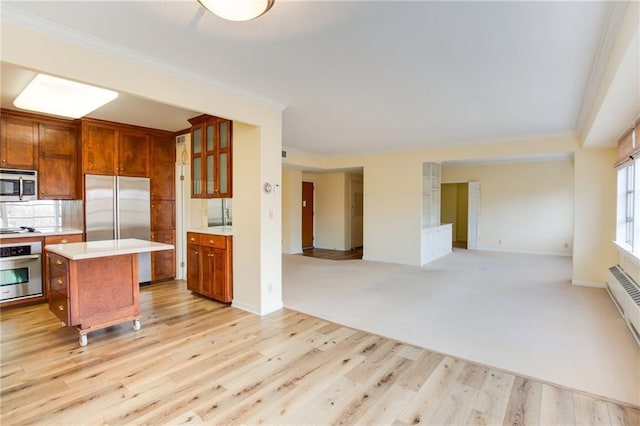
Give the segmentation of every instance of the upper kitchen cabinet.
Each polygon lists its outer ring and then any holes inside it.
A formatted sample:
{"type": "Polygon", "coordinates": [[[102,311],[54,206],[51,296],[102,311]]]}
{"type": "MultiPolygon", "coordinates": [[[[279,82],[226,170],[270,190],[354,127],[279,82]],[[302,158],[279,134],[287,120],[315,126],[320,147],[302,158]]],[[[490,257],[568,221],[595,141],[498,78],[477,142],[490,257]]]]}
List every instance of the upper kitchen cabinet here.
{"type": "Polygon", "coordinates": [[[192,126],[191,130],[192,190],[192,198],[232,198],[232,121],[207,115],[202,115],[189,120],[192,126]]]}
{"type": "Polygon", "coordinates": [[[155,200],[175,200],[175,159],[176,155],[175,140],[173,134],[155,134],[151,136],[151,170],[150,172],[151,198],[155,200]]]}
{"type": "Polygon", "coordinates": [[[16,113],[6,110],[2,110],[0,121],[0,164],[2,168],[7,168],[36,170],[38,165],[38,150],[39,124],[37,119],[24,114],[16,113]]]}
{"type": "Polygon", "coordinates": [[[145,129],[132,126],[103,122],[96,120],[83,119],[81,124],[82,130],[82,173],[89,174],[116,175],[138,177],[149,177],[150,171],[149,157],[150,147],[150,135],[145,129]]]}
{"type": "Polygon", "coordinates": [[[39,163],[38,167],[39,175],[38,199],[53,199],[57,200],[70,199],[79,199],[79,181],[77,151],[76,125],[71,123],[57,122],[42,122],[39,126],[39,163]]]}

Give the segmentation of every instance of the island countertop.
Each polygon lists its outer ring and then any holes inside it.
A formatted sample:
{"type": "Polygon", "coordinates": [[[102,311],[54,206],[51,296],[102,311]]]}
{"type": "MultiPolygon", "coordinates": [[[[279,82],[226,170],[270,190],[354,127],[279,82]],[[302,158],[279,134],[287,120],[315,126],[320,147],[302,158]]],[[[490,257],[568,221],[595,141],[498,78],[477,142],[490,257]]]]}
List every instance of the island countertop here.
{"type": "Polygon", "coordinates": [[[173,245],[143,240],[137,239],[120,239],[118,240],[111,240],[84,242],[61,244],[52,244],[45,246],[46,250],[64,257],[71,260],[76,260],[87,259],[128,254],[167,250],[174,249],[173,245]]]}

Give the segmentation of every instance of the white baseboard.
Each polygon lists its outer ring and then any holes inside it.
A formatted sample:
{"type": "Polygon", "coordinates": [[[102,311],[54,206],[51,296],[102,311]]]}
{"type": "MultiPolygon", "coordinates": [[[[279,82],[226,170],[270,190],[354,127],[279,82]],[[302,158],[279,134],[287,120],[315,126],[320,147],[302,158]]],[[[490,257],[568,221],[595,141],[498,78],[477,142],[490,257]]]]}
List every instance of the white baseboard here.
{"type": "Polygon", "coordinates": [[[572,285],[589,287],[600,288],[607,288],[607,287],[606,283],[595,282],[576,280],[571,280],[572,285]]]}
{"type": "Polygon", "coordinates": [[[248,312],[259,316],[263,316],[279,310],[283,308],[283,303],[282,301],[269,305],[262,306],[258,306],[247,304],[233,300],[231,306],[248,312]]]}
{"type": "Polygon", "coordinates": [[[483,251],[494,252],[509,253],[518,254],[539,255],[556,256],[569,257],[573,257],[573,253],[557,252],[545,252],[535,251],[517,250],[499,249],[491,248],[480,247],[472,250],[483,251]]]}

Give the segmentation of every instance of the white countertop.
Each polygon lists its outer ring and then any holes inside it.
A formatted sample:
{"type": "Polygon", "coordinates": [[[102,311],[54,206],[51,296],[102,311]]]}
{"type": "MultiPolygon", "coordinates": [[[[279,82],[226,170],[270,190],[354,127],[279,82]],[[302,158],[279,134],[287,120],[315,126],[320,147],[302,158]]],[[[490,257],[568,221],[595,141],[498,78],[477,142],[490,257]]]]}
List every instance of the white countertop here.
{"type": "Polygon", "coordinates": [[[51,236],[66,235],[81,234],[84,232],[80,229],[64,227],[49,227],[47,228],[36,228],[36,232],[22,232],[14,234],[4,234],[0,235],[0,239],[20,238],[29,237],[40,237],[51,236]]]}
{"type": "Polygon", "coordinates": [[[173,249],[173,245],[137,239],[122,239],[118,240],[109,240],[77,243],[57,244],[45,245],[45,249],[51,252],[62,256],[72,260],[77,260],[128,254],[132,254],[173,249]]]}
{"type": "Polygon", "coordinates": [[[210,227],[201,229],[189,229],[188,232],[192,232],[196,233],[216,235],[229,236],[233,236],[233,230],[232,226],[214,226],[210,227]]]}

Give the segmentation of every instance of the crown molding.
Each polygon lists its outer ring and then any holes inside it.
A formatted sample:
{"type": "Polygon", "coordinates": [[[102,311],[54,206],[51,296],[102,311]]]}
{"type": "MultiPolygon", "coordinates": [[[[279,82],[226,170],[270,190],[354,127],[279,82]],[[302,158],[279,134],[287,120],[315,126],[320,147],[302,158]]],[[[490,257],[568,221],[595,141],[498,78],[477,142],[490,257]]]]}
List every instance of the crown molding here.
{"type": "Polygon", "coordinates": [[[580,134],[583,134],[597,94],[603,78],[623,21],[629,5],[628,2],[612,2],[608,3],[608,9],[603,28],[592,66],[578,117],[576,128],[580,134]]]}
{"type": "Polygon", "coordinates": [[[283,111],[288,106],[268,99],[261,98],[236,88],[224,85],[204,75],[173,64],[158,60],[147,54],[115,44],[89,34],[81,32],[55,22],[30,14],[2,2],[0,13],[0,19],[29,30],[50,36],[111,57],[158,71],[174,77],[190,80],[207,87],[238,96],[246,100],[259,103],[283,111]]]}

